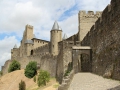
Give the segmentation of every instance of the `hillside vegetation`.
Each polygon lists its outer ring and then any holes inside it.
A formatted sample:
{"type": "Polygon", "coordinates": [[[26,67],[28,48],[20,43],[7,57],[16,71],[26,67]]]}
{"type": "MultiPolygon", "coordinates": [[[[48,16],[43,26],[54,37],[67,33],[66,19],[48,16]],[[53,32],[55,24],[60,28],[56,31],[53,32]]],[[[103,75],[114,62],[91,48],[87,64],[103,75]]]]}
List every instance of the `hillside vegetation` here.
{"type": "Polygon", "coordinates": [[[25,76],[24,74],[24,70],[16,70],[18,71],[14,71],[10,73],[3,75],[5,76],[0,77],[0,90],[19,90],[19,84],[21,81],[21,80],[25,81],[26,85],[26,90],[56,90],[56,89],[58,86],[58,84],[55,79],[50,79],[50,81],[47,85],[42,87],[38,87],[37,83],[34,82],[33,78],[30,79],[25,76]]]}

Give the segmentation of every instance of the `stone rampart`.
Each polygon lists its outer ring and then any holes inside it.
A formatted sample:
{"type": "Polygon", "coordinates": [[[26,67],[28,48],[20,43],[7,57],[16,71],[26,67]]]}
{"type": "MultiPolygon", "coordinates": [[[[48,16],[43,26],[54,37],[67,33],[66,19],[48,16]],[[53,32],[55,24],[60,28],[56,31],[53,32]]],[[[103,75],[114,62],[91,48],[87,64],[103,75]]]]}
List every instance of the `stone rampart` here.
{"type": "MultiPolygon", "coordinates": [[[[27,64],[31,61],[36,61],[37,63],[38,66],[39,64],[40,69],[45,70],[47,70],[53,78],[54,77],[56,76],[56,70],[57,56],[54,56],[49,53],[43,53],[45,54],[40,55],[42,54],[37,55],[33,55],[24,57],[20,57],[16,59],[21,65],[21,69],[25,69],[27,64]]],[[[4,74],[8,73],[8,69],[10,64],[12,61],[13,60],[8,60],[8,62],[7,60],[2,68],[2,70],[3,74],[4,74]]]]}
{"type": "Polygon", "coordinates": [[[41,54],[41,55],[45,53],[49,53],[50,51],[50,44],[46,44],[46,45],[39,47],[35,49],[33,49],[33,55],[37,55],[41,54]]]}
{"type": "Polygon", "coordinates": [[[62,79],[64,75],[66,70],[67,70],[68,66],[69,63],[72,62],[72,46],[74,46],[74,41],[62,41],[61,43],[60,41],[60,45],[59,43],[60,47],[59,45],[60,51],[57,58],[58,58],[57,61],[57,79],[59,82],[60,84],[62,81],[62,79]]]}
{"type": "Polygon", "coordinates": [[[76,42],[74,41],[79,41],[78,38],[78,34],[79,33],[75,34],[74,35],[69,37],[69,38],[66,39],[66,41],[72,41],[76,42]]]}
{"type": "Polygon", "coordinates": [[[57,56],[54,56],[50,54],[45,54],[47,55],[42,56],[40,62],[40,69],[48,71],[52,77],[56,77],[56,68],[57,60],[57,56]]]}
{"type": "Polygon", "coordinates": [[[102,13],[101,11],[96,11],[94,14],[94,11],[86,11],[82,10],[84,11],[79,11],[80,16],[79,14],[80,17],[85,17],[89,18],[92,17],[92,18],[96,17],[100,17],[102,13]]]}
{"type": "Polygon", "coordinates": [[[82,42],[82,46],[90,46],[92,49],[92,72],[100,75],[104,75],[106,73],[107,69],[108,71],[112,70],[111,74],[111,76],[109,77],[120,80],[120,62],[119,58],[120,58],[120,40],[120,4],[119,6],[120,2],[119,0],[112,0],[110,5],[107,6],[104,10],[100,18],[96,21],[94,27],[93,25],[90,31],[89,31],[85,37],[82,42]],[[113,70],[110,69],[111,70],[108,70],[109,68],[111,66],[113,66],[113,70]]]}
{"type": "Polygon", "coordinates": [[[1,70],[3,74],[3,75],[7,73],[8,73],[8,69],[9,65],[12,61],[11,60],[7,60],[4,65],[5,66],[2,66],[1,70]]]}
{"type": "Polygon", "coordinates": [[[69,87],[74,75],[74,71],[72,70],[69,75],[64,77],[62,81],[62,83],[58,88],[58,90],[68,90],[69,87]]]}

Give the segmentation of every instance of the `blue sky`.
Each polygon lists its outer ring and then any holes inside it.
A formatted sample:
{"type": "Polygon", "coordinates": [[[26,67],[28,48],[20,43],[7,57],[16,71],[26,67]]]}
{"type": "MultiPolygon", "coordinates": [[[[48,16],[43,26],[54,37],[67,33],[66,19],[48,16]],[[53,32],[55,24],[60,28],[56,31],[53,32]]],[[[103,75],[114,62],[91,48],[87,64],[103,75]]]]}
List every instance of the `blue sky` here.
{"type": "Polygon", "coordinates": [[[55,20],[57,20],[59,25],[62,29],[63,30],[63,34],[66,33],[68,37],[69,36],[70,36],[77,33],[78,31],[78,13],[80,10],[84,10],[89,11],[87,10],[98,11],[102,11],[110,2],[110,0],[0,0],[0,18],[1,16],[0,23],[0,66],[4,65],[5,61],[9,59],[10,59],[11,55],[10,53],[15,44],[17,44],[18,47],[20,43],[20,41],[22,38],[23,32],[25,29],[25,25],[29,24],[33,26],[34,26],[34,34],[35,34],[37,38],[48,40],[50,39],[50,31],[52,27],[55,20]]]}

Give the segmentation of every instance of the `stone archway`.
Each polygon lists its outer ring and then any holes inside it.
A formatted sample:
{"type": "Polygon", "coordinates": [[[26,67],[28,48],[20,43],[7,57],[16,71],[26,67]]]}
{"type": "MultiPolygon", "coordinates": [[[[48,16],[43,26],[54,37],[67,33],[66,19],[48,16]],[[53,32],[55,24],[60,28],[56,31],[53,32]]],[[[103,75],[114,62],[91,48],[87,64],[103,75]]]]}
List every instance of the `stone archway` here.
{"type": "Polygon", "coordinates": [[[73,68],[75,73],[82,72],[91,72],[92,68],[92,60],[91,56],[92,58],[91,54],[92,56],[91,49],[90,47],[77,46],[73,46],[72,50],[73,48],[72,52],[73,54],[72,58],[73,57],[72,61],[73,63],[73,68]]]}

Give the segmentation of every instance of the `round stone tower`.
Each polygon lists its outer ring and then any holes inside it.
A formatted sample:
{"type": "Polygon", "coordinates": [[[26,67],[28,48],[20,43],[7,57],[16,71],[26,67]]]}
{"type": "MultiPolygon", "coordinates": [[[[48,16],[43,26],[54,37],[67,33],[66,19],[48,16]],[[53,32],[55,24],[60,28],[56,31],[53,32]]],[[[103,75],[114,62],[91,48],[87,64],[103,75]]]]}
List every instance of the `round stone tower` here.
{"type": "Polygon", "coordinates": [[[51,31],[51,41],[50,39],[51,43],[51,51],[50,49],[51,54],[56,55],[58,55],[58,42],[62,41],[62,31],[57,22],[58,21],[55,21],[51,31]]]}

